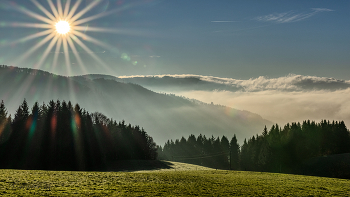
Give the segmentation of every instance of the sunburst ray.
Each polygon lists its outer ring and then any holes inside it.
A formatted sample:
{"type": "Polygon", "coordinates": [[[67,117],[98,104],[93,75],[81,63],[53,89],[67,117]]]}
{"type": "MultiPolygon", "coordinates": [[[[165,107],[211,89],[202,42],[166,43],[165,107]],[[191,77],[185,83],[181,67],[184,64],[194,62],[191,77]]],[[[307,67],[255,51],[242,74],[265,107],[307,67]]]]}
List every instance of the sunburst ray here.
{"type": "Polygon", "coordinates": [[[88,27],[88,28],[84,26],[74,26],[74,30],[81,31],[87,31],[98,32],[113,33],[121,33],[122,31],[123,30],[108,28],[92,27],[88,27]]]}
{"type": "Polygon", "coordinates": [[[56,18],[46,9],[36,0],[30,0],[47,16],[47,17],[54,21],[56,18]]]}
{"type": "Polygon", "coordinates": [[[29,50],[20,57],[18,59],[16,62],[16,64],[20,63],[33,53],[37,50],[43,45],[52,39],[55,35],[56,34],[52,33],[46,37],[38,43],[35,45],[29,50]]]}
{"type": "Polygon", "coordinates": [[[63,14],[63,18],[67,18],[69,12],[69,8],[70,6],[71,0],[67,0],[65,6],[64,13],[63,14]]]}
{"type": "Polygon", "coordinates": [[[63,10],[61,0],[57,0],[57,7],[59,18],[62,19],[63,17],[63,10]]]}
{"type": "Polygon", "coordinates": [[[111,28],[107,28],[84,26],[74,26],[74,30],[78,31],[91,32],[95,32],[108,33],[129,35],[140,36],[148,36],[153,35],[151,32],[147,31],[139,31],[141,30],[136,31],[131,29],[111,28]]]}
{"type": "MultiPolygon", "coordinates": [[[[71,68],[70,56],[69,54],[67,41],[67,37],[63,37],[63,45],[65,57],[67,70],[68,70],[68,75],[70,76],[72,75],[71,68]]],[[[69,89],[67,90],[69,90],[69,94],[70,98],[74,99],[72,100],[76,100],[75,98],[75,94],[73,85],[71,80],[68,80],[69,89]]]]}
{"type": "Polygon", "coordinates": [[[53,0],[47,0],[47,2],[48,2],[51,9],[53,13],[57,20],[59,17],[59,15],[57,10],[52,1],[53,0]]]}
{"type": "Polygon", "coordinates": [[[40,37],[53,33],[53,30],[49,29],[50,30],[47,30],[33,34],[19,39],[8,44],[15,44],[24,42],[40,37]]]}
{"type": "Polygon", "coordinates": [[[68,72],[69,75],[71,75],[71,71],[70,66],[71,62],[70,61],[70,57],[68,48],[67,39],[66,37],[63,37],[63,46],[65,58],[65,62],[68,72]]]}
{"type": "Polygon", "coordinates": [[[68,37],[67,35],[67,40],[69,45],[72,50],[74,55],[78,62],[78,64],[82,70],[85,75],[87,72],[85,68],[82,60],[72,40],[70,36],[71,36],[70,34],[68,37]]]}
{"type": "Polygon", "coordinates": [[[14,41],[1,44],[1,46],[12,44],[22,43],[45,36],[42,40],[38,42],[15,61],[15,63],[20,63],[27,58],[41,47],[50,41],[41,55],[39,61],[35,64],[35,68],[40,68],[47,60],[49,54],[55,46],[55,51],[52,63],[52,68],[55,69],[59,62],[59,57],[62,52],[64,55],[64,63],[69,76],[72,74],[71,62],[70,55],[73,54],[81,70],[86,73],[86,68],[83,62],[81,55],[78,50],[77,45],[81,48],[95,60],[98,66],[101,66],[109,72],[113,72],[111,70],[98,55],[87,46],[83,43],[87,42],[111,51],[114,53],[119,54],[119,50],[115,47],[107,43],[101,41],[86,34],[85,32],[99,32],[121,34],[133,34],[134,32],[124,29],[119,29],[96,27],[85,27],[84,24],[91,21],[116,13],[136,5],[138,3],[130,3],[119,8],[91,16],[83,17],[89,11],[98,5],[102,0],[93,0],[86,6],[79,10],[82,0],[76,0],[74,3],[70,0],[57,0],[54,2],[51,0],[47,0],[47,5],[42,4],[40,0],[30,0],[40,10],[40,14],[14,4],[13,8],[30,17],[40,21],[40,23],[30,23],[22,22],[2,23],[2,26],[18,27],[23,28],[27,28],[48,29],[27,36],[14,41]],[[65,25],[59,25],[65,23],[65,25]]]}
{"type": "Polygon", "coordinates": [[[73,34],[82,38],[85,40],[95,44],[103,47],[109,49],[114,49],[114,47],[110,45],[100,41],[92,37],[78,31],[74,30],[72,32],[73,34]]]}
{"type": "Polygon", "coordinates": [[[90,21],[95,20],[99,18],[100,18],[116,13],[119,11],[121,11],[121,9],[117,9],[119,10],[113,10],[106,12],[102,13],[92,16],[81,19],[73,22],[72,25],[79,25],[90,21]]]}
{"type": "Polygon", "coordinates": [[[109,67],[96,55],[95,54],[92,50],[85,45],[78,37],[73,37],[75,42],[89,54],[94,60],[100,64],[106,69],[108,70],[106,71],[111,71],[109,67]]]}
{"type": "Polygon", "coordinates": [[[23,7],[15,7],[15,9],[31,17],[44,22],[49,24],[53,24],[53,21],[40,15],[33,12],[23,7]]]}
{"type": "Polygon", "coordinates": [[[87,12],[93,8],[93,7],[97,6],[100,2],[100,0],[96,0],[92,2],[88,5],[88,6],[78,13],[71,18],[70,21],[74,22],[75,21],[81,17],[87,12]]]}
{"type": "Polygon", "coordinates": [[[113,14],[123,11],[139,4],[135,3],[131,3],[126,6],[124,6],[120,8],[112,10],[98,14],[88,17],[78,20],[79,19],[73,20],[75,21],[71,23],[74,25],[80,25],[80,24],[88,22],[94,20],[113,14]]]}
{"type": "Polygon", "coordinates": [[[13,22],[11,23],[6,23],[2,26],[20,27],[31,28],[38,28],[47,29],[52,28],[52,25],[48,24],[36,23],[25,23],[17,22],[13,22]]]}
{"type": "Polygon", "coordinates": [[[50,52],[52,48],[53,48],[57,41],[58,37],[54,37],[51,41],[49,45],[46,49],[42,55],[41,59],[39,61],[35,66],[34,68],[36,69],[40,69],[41,65],[43,64],[50,52]]]}
{"type": "Polygon", "coordinates": [[[60,36],[57,42],[55,52],[53,61],[52,68],[55,69],[57,65],[57,62],[61,47],[62,43],[62,39],[60,36]]]}
{"type": "Polygon", "coordinates": [[[73,7],[71,9],[67,17],[66,16],[66,20],[70,20],[71,18],[75,13],[80,4],[81,4],[82,0],[77,0],[73,7]]]}

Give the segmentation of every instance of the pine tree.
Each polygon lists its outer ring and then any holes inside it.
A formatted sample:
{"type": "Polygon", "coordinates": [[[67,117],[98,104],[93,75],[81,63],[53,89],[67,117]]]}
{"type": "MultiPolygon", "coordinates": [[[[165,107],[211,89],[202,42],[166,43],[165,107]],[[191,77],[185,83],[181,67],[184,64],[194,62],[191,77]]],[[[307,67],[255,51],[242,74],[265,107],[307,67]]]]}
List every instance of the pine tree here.
{"type": "Polygon", "coordinates": [[[4,101],[2,101],[0,105],[0,167],[6,167],[8,160],[9,155],[8,152],[9,152],[8,149],[9,145],[8,141],[10,137],[11,133],[11,119],[10,115],[8,118],[7,114],[7,110],[5,106],[4,101]]]}
{"type": "Polygon", "coordinates": [[[245,139],[243,144],[241,148],[240,161],[240,168],[243,170],[249,170],[249,160],[250,156],[248,150],[248,144],[246,139],[245,139]]]}
{"type": "Polygon", "coordinates": [[[239,168],[240,160],[239,156],[240,152],[240,147],[237,140],[236,135],[234,135],[231,140],[230,143],[230,159],[231,169],[236,170],[240,169],[239,168]]]}
{"type": "Polygon", "coordinates": [[[266,126],[266,124],[262,133],[263,137],[266,137],[268,133],[268,131],[266,126]]]}
{"type": "Polygon", "coordinates": [[[0,106],[0,121],[7,119],[7,111],[3,100],[2,99],[0,106]]]}
{"type": "Polygon", "coordinates": [[[5,137],[6,139],[9,134],[7,129],[8,121],[7,123],[8,118],[7,116],[7,112],[3,99],[0,105],[0,145],[5,142],[5,137]]]}

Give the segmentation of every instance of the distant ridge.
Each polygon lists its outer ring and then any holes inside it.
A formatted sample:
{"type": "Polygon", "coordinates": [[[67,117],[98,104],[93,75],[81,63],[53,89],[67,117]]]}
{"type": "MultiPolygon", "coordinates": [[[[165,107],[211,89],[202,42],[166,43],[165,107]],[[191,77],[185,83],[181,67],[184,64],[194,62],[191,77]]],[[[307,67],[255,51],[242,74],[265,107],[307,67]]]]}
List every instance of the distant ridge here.
{"type": "Polygon", "coordinates": [[[214,105],[193,101],[173,95],[156,93],[136,84],[126,83],[118,81],[115,77],[106,75],[91,75],[71,77],[59,76],[45,71],[23,68],[0,66],[0,100],[4,100],[10,114],[13,114],[19,104],[26,98],[26,99],[31,106],[35,101],[48,103],[51,100],[69,100],[74,103],[78,103],[86,107],[87,110],[101,112],[110,117],[118,121],[124,120],[134,125],[138,125],[145,128],[148,133],[153,137],[156,143],[162,145],[169,139],[175,139],[192,134],[198,135],[200,133],[204,134],[208,137],[225,135],[230,137],[236,134],[239,141],[261,132],[265,125],[269,126],[273,124],[260,116],[246,111],[242,111],[223,106],[214,105]]]}

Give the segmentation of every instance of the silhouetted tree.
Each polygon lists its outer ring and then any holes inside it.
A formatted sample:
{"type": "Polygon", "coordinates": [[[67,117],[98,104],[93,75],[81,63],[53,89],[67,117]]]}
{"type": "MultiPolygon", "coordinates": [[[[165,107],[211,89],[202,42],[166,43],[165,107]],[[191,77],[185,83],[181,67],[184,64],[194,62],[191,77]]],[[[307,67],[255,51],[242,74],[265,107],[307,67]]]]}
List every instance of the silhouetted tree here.
{"type": "Polygon", "coordinates": [[[234,135],[231,140],[230,143],[230,151],[231,155],[230,157],[231,167],[233,170],[237,170],[239,169],[240,159],[239,155],[240,153],[240,147],[237,140],[236,135],[234,135]]]}
{"type": "Polygon", "coordinates": [[[3,101],[0,105],[0,166],[6,168],[36,169],[57,170],[101,170],[108,166],[113,161],[124,159],[157,159],[157,146],[149,135],[142,129],[138,126],[125,125],[124,121],[119,124],[100,113],[89,114],[77,104],[73,107],[72,102],[58,101],[50,101],[47,107],[44,103],[41,107],[38,103],[34,104],[30,113],[26,99],[16,111],[14,119],[11,124],[11,118],[7,116],[7,112],[3,101]]]}

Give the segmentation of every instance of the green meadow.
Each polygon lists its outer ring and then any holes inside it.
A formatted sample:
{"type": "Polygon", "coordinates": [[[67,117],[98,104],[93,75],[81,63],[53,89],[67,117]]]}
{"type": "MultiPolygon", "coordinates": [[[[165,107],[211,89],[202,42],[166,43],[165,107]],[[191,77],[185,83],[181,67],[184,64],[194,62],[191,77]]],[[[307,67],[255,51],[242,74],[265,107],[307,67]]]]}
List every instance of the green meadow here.
{"type": "Polygon", "coordinates": [[[243,171],[203,170],[178,170],[171,169],[167,170],[144,171],[128,172],[87,172],[20,170],[0,170],[0,195],[39,196],[350,196],[350,180],[307,176],[272,173],[250,172],[243,171]]]}

